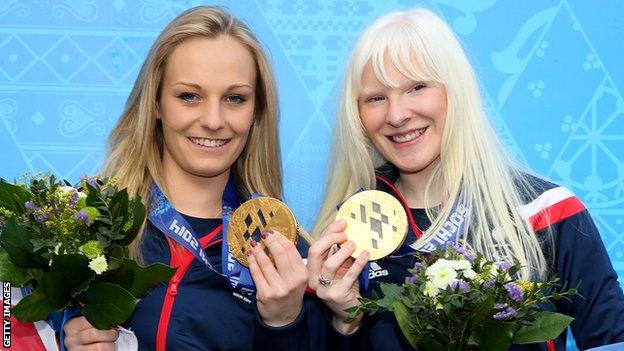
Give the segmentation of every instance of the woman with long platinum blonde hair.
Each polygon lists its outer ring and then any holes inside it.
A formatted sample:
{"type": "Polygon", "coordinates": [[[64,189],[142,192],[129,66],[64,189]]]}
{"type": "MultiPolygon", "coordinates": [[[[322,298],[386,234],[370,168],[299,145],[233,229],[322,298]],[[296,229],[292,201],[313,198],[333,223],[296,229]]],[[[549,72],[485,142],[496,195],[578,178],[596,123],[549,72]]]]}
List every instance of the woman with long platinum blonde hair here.
{"type": "MultiPolygon", "coordinates": [[[[306,328],[301,320],[303,295],[307,285],[307,272],[296,246],[278,232],[264,232],[261,239],[269,251],[281,257],[273,263],[260,244],[248,252],[249,270],[254,282],[243,283],[244,277],[230,267],[234,265],[225,242],[223,214],[257,193],[277,198],[281,198],[281,170],[277,132],[278,105],[274,78],[270,63],[259,42],[247,26],[224,10],[216,7],[196,7],[183,12],[169,23],[153,44],[128,99],[125,110],[110,136],[104,175],[118,177],[118,186],[127,188],[131,196],[140,195],[150,210],[142,232],[129,247],[131,256],[148,264],[159,262],[178,268],[168,284],[158,284],[143,297],[125,326],[133,332],[138,350],[236,350],[274,348],[297,345],[306,328]],[[182,244],[178,238],[184,235],[193,232],[195,246],[182,244]]],[[[118,330],[97,331],[84,317],[74,317],[64,324],[63,346],[70,350],[114,350],[118,330]]]]}
{"type": "MultiPolygon", "coordinates": [[[[318,238],[307,254],[310,285],[330,310],[338,339],[355,344],[355,348],[390,349],[409,348],[391,314],[385,313],[347,323],[344,310],[357,304],[360,293],[357,278],[369,258],[365,250],[355,261],[349,257],[356,245],[346,239],[344,221],[333,222],[337,206],[360,188],[382,190],[396,197],[403,204],[409,219],[409,231],[405,246],[437,245],[436,235],[461,204],[468,210],[468,226],[464,232],[457,231],[455,241],[495,261],[517,261],[522,267],[519,278],[536,280],[555,273],[566,286],[579,286],[579,296],[555,304],[554,308],[575,318],[571,328],[578,346],[584,348],[624,342],[624,298],[601,238],[587,210],[569,190],[533,175],[513,158],[498,139],[485,112],[475,74],[455,34],[443,20],[426,8],[384,15],[366,29],[357,42],[346,70],[344,86],[336,124],[324,201],[312,234],[318,238]],[[336,243],[341,248],[331,255],[327,254],[336,243]]],[[[402,283],[416,260],[413,255],[397,255],[376,261],[369,277],[371,290],[379,291],[380,282],[402,283]]],[[[565,349],[565,334],[546,345],[514,346],[513,350],[565,349]]]]}

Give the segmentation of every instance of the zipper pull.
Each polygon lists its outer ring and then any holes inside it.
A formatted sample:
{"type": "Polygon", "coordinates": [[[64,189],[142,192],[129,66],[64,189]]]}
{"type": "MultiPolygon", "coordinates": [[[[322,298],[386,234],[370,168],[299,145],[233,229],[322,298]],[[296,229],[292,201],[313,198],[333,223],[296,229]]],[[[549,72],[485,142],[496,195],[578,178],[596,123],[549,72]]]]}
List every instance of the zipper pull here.
{"type": "Polygon", "coordinates": [[[169,294],[175,296],[176,296],[178,292],[178,288],[179,280],[178,276],[174,276],[171,281],[171,284],[169,290],[169,294]]]}

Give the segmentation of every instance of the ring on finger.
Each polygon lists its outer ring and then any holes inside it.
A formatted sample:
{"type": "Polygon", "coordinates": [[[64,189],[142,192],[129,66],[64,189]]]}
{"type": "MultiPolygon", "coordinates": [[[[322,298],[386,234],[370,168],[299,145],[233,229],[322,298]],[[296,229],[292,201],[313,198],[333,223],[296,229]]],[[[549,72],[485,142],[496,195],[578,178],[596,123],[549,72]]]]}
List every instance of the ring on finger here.
{"type": "Polygon", "coordinates": [[[331,285],[331,279],[327,278],[320,274],[318,276],[318,280],[319,284],[323,286],[327,286],[331,285]]]}

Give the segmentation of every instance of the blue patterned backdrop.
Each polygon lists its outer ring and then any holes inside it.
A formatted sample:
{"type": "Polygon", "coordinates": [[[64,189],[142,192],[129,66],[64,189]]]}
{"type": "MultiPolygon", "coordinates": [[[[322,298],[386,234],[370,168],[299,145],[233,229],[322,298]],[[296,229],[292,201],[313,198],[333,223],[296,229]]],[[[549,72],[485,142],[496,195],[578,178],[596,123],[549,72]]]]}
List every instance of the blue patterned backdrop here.
{"type": "MultiPolygon", "coordinates": [[[[84,173],[97,173],[103,159],[105,138],[117,120],[147,50],[166,23],[184,9],[201,4],[222,4],[250,25],[267,48],[274,63],[278,79],[281,108],[280,127],[286,198],[305,227],[310,228],[319,205],[330,135],[345,62],[359,32],[380,14],[411,7],[414,1],[388,0],[354,1],[285,1],[263,0],[247,1],[65,0],[0,1],[0,176],[11,180],[25,171],[50,171],[74,182],[84,173]]],[[[478,73],[491,116],[502,138],[520,158],[540,173],[572,189],[590,207],[621,280],[624,276],[624,45],[624,1],[545,0],[539,1],[489,0],[434,0],[424,3],[446,19],[459,34],[478,73]]]]}

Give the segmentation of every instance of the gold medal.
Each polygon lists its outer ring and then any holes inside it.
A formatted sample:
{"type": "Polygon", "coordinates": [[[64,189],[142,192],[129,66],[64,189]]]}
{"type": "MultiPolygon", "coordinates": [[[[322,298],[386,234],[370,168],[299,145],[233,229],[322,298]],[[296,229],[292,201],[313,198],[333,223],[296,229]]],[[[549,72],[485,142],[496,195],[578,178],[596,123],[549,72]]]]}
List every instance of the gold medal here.
{"type": "Polygon", "coordinates": [[[233,213],[231,217],[227,233],[228,247],[233,256],[244,266],[248,268],[247,253],[251,248],[251,240],[254,239],[264,250],[264,244],[260,238],[261,231],[270,230],[276,230],[294,243],[296,243],[298,226],[293,214],[287,206],[282,202],[274,198],[268,197],[258,197],[247,201],[238,207],[233,213]]]}
{"type": "Polygon", "coordinates": [[[351,257],[356,258],[362,251],[367,250],[370,254],[369,260],[376,260],[387,256],[397,250],[405,240],[408,226],[406,213],[400,202],[390,194],[376,190],[358,192],[346,200],[341,206],[336,216],[336,220],[343,219],[347,222],[345,231],[347,238],[355,243],[356,248],[351,257]]]}

